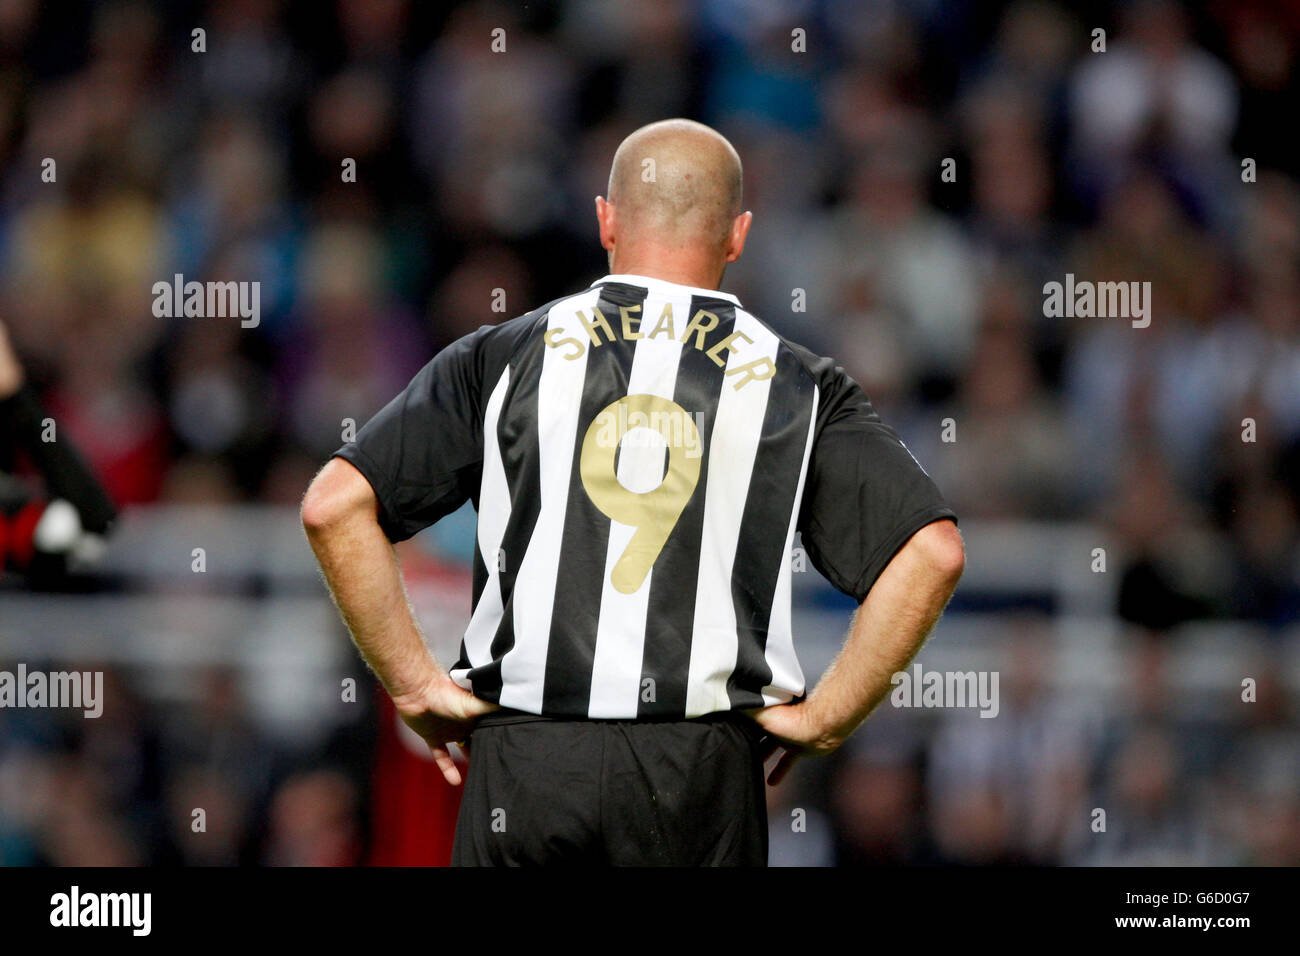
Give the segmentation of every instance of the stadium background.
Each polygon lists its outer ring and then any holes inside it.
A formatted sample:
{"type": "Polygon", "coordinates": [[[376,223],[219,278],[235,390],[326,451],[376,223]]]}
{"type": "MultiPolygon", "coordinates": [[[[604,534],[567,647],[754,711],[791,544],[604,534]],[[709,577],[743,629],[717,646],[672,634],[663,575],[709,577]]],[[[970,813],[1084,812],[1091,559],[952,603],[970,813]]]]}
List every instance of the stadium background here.
{"type": "MultiPolygon", "coordinates": [[[[426,4],[395,0],[60,3],[0,0],[0,313],[59,428],[82,448],[124,514],[102,564],[47,592],[10,574],[0,590],[0,667],[105,669],[107,704],[98,721],[55,710],[0,710],[0,860],[6,864],[334,864],[441,860],[454,798],[401,742],[325,596],[295,516],[299,496],[350,418],[360,425],[447,341],[587,284],[607,271],[591,210],[618,140],[641,123],[679,114],[717,125],[742,153],[755,231],[725,286],[785,334],[842,360],[949,496],[962,518],[969,567],[952,606],[919,660],[926,669],[998,671],[1001,711],[881,709],[837,756],[805,763],[771,798],[773,863],[1300,863],[1300,524],[1300,154],[1293,146],[1300,11],[1284,1],[1106,4],[711,0],[426,4]],[[1065,276],[1153,283],[1153,322],[1043,317],[1042,284],[1065,276]],[[262,321],[154,318],[150,286],[179,272],[189,280],[260,280],[262,321]],[[57,183],[40,180],[45,156],[57,158],[57,183]],[[1258,702],[1241,702],[1244,677],[1258,681],[1258,702]],[[791,52],[791,29],[806,30],[807,53],[791,52]],[[1107,809],[1107,832],[1091,831],[1093,807],[1107,809]],[[956,158],[956,182],[940,181],[942,158],[956,158]],[[342,158],[356,159],[357,182],[341,181],[342,158]],[[1257,181],[1243,184],[1241,158],[1257,161],[1257,181]],[[1089,51],[1095,27],[1106,29],[1107,52],[1089,51]],[[191,52],[192,28],[206,30],[206,53],[191,52]],[[505,28],[506,52],[490,51],[493,29],[505,28]]],[[[472,515],[465,511],[402,547],[415,604],[445,652],[467,615],[472,515]]],[[[796,576],[796,632],[810,681],[838,648],[850,607],[811,568],[796,576]]]]}

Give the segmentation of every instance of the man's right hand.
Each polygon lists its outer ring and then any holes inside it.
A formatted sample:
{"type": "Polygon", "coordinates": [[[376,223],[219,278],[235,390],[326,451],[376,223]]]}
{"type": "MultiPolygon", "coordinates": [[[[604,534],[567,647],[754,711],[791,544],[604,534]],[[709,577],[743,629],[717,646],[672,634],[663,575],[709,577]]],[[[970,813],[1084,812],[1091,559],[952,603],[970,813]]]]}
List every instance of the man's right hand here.
{"type": "Polygon", "coordinates": [[[499,709],[499,705],[481,699],[458,685],[444,672],[433,677],[425,687],[412,693],[393,696],[394,705],[401,719],[426,741],[448,784],[459,786],[462,782],[460,773],[446,745],[450,742],[463,741],[469,734],[479,716],[499,709]]]}

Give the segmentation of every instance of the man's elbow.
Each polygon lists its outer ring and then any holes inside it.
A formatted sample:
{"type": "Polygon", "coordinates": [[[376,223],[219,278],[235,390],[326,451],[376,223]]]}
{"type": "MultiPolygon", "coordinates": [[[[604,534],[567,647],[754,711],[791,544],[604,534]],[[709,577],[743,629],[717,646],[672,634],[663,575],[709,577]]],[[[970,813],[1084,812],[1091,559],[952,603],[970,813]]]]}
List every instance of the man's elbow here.
{"type": "Polygon", "coordinates": [[[344,513],[338,502],[337,497],[330,494],[328,489],[320,487],[318,482],[314,482],[309,487],[302,502],[300,514],[302,525],[309,538],[318,538],[340,523],[344,513]]]}
{"type": "Polygon", "coordinates": [[[309,537],[317,537],[326,531],[334,519],[330,504],[325,494],[317,489],[314,484],[309,487],[301,505],[300,514],[302,526],[309,537]]]}
{"type": "MultiPolygon", "coordinates": [[[[326,465],[309,486],[302,503],[300,513],[302,525],[309,538],[315,539],[327,535],[366,511],[367,500],[373,503],[373,496],[365,479],[350,466],[335,459],[326,465]]],[[[370,510],[372,516],[374,511],[372,503],[370,510]]]]}
{"type": "Polygon", "coordinates": [[[917,542],[920,546],[921,556],[934,575],[945,582],[951,587],[955,587],[965,568],[965,554],[962,539],[955,523],[949,520],[941,520],[928,525],[917,533],[917,542]]]}

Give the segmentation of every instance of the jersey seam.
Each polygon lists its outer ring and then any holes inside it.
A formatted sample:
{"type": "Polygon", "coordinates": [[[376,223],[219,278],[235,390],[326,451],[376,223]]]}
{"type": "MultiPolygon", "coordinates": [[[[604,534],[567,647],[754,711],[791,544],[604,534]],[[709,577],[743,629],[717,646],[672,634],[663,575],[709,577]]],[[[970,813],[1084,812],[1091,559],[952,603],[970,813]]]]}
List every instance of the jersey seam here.
{"type": "Polygon", "coordinates": [[[946,505],[931,505],[916,511],[900,522],[873,552],[862,575],[856,584],[854,596],[859,602],[863,601],[891,558],[900,550],[907,540],[924,526],[935,521],[949,518],[955,522],[957,518],[951,507],[946,505]]]}

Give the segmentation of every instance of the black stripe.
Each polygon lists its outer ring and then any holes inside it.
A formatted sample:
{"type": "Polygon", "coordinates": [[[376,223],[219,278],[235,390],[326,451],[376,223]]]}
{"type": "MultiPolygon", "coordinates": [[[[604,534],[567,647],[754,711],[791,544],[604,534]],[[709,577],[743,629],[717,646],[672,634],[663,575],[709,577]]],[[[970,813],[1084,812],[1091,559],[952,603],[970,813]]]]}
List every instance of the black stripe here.
{"type": "Polygon", "coordinates": [[[786,557],[785,540],[792,514],[809,429],[815,384],[793,352],[781,344],[776,357],[776,374],[770,383],[769,395],[740,528],[731,589],[737,624],[738,652],[736,667],[726,683],[732,708],[763,706],[762,689],[771,683],[772,674],[764,655],[777,580],[786,557]]]}
{"type": "MultiPolygon", "coordinates": [[[[488,580],[488,572],[481,555],[476,533],[472,556],[472,591],[471,614],[478,607],[488,580]]],[[[451,670],[469,669],[470,665],[465,641],[463,637],[459,646],[459,656],[451,670]]]]}
{"type": "MultiPolygon", "coordinates": [[[[589,426],[604,407],[626,395],[636,341],[625,341],[620,335],[620,307],[641,305],[646,297],[645,288],[613,283],[602,286],[597,307],[616,334],[613,342],[598,331],[602,345],[589,344],[583,390],[572,457],[570,479],[545,670],[542,713],[549,715],[585,716],[589,711],[590,691],[611,519],[601,512],[587,494],[580,472],[582,442],[589,426]]],[[[593,312],[585,309],[588,320],[595,320],[593,312]]]]}
{"type": "MultiPolygon", "coordinates": [[[[648,701],[642,692],[638,706],[638,717],[684,716],[685,711],[708,471],[708,454],[725,370],[693,345],[694,337],[683,346],[672,399],[696,419],[705,453],[697,486],[661,552],[652,572],[642,667],[642,688],[648,678],[654,681],[654,700],[648,701]]],[[[706,346],[718,343],[734,329],[735,307],[728,301],[693,295],[687,317],[674,316],[679,339],[688,323],[700,308],[719,316],[718,328],[707,335],[706,346]]],[[[657,320],[658,316],[647,316],[646,322],[657,320]]]]}

